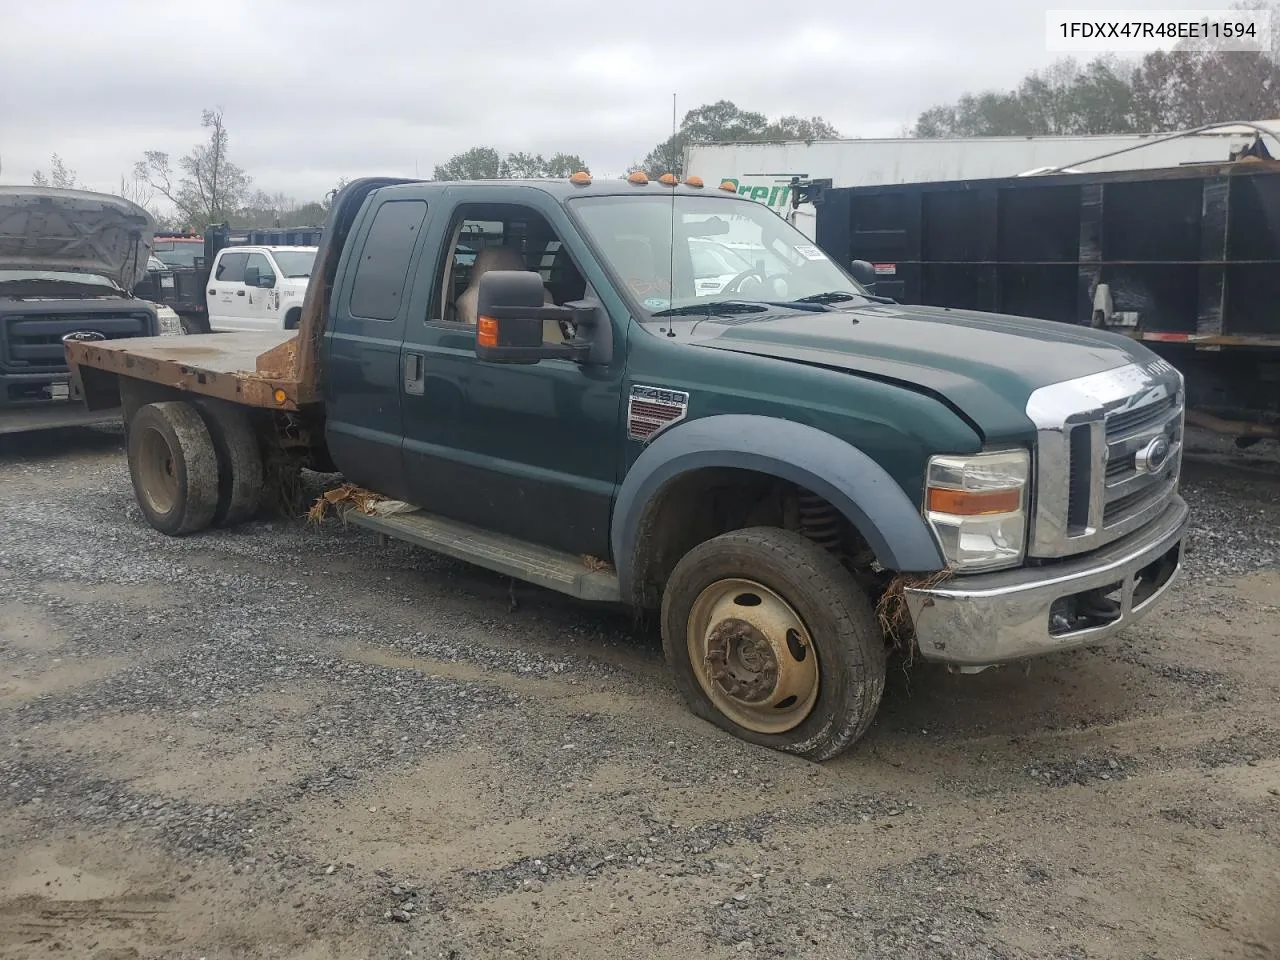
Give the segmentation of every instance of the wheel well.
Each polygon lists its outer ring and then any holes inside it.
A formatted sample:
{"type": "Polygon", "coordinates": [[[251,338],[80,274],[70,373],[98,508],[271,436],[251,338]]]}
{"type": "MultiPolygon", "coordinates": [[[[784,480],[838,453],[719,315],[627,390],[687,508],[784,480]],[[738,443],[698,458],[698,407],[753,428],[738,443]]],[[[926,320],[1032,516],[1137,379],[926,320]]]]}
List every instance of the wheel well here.
{"type": "Polygon", "coordinates": [[[634,565],[633,600],[640,609],[658,608],[666,582],[679,559],[700,543],[727,532],[753,526],[772,526],[801,532],[835,552],[860,581],[866,580],[869,590],[878,587],[882,578],[875,566],[873,554],[862,535],[829,502],[794,483],[765,473],[746,469],[713,467],[690,471],[672,479],[648,503],[641,518],[634,565]]]}
{"type": "Polygon", "coordinates": [[[297,329],[302,309],[300,306],[291,308],[286,312],[284,320],[284,329],[297,329]]]}

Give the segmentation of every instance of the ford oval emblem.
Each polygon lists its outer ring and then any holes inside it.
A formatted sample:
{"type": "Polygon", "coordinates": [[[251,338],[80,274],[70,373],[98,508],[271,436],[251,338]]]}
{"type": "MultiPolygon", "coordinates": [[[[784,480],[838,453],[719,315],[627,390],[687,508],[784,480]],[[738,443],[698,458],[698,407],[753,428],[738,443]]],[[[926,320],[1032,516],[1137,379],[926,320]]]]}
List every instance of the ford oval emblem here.
{"type": "Polygon", "coordinates": [[[61,337],[62,342],[67,343],[72,342],[101,341],[107,339],[106,335],[100,331],[86,330],[80,330],[67,333],[61,337]]]}
{"type": "Polygon", "coordinates": [[[1135,469],[1140,473],[1155,474],[1160,472],[1167,463],[1171,450],[1170,440],[1164,435],[1155,438],[1151,441],[1135,455],[1135,469]]]}

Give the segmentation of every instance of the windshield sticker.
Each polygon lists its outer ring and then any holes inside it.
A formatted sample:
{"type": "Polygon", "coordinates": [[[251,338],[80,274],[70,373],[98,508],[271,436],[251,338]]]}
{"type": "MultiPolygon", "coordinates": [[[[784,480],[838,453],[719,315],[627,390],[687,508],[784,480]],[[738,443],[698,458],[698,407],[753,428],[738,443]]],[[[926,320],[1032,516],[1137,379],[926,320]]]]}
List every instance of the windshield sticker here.
{"type": "Polygon", "coordinates": [[[794,249],[805,258],[812,261],[827,259],[826,255],[816,246],[809,244],[794,245],[794,249]]]}
{"type": "Polygon", "coordinates": [[[647,309],[655,310],[664,309],[670,305],[670,300],[661,298],[651,297],[643,300],[643,304],[647,309]]]}

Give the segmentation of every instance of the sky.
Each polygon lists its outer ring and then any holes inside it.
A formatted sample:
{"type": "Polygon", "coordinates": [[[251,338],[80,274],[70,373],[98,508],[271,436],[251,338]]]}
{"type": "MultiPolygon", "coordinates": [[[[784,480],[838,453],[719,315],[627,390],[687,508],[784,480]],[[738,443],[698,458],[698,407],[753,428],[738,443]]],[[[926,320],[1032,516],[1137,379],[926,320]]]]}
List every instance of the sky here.
{"type": "MultiPolygon", "coordinates": [[[[491,145],[503,152],[577,153],[600,175],[620,173],[671,132],[672,94],[680,112],[723,98],[768,115],[822,115],[845,136],[898,137],[923,109],[977,89],[1014,86],[1027,72],[1063,56],[1046,48],[1045,6],[1023,0],[909,0],[880,4],[811,0],[803,4],[743,0],[718,4],[657,0],[617,5],[415,0],[219,0],[215,3],[112,0],[0,0],[0,183],[24,183],[57,152],[88,189],[113,190],[148,148],[181,156],[202,138],[201,109],[222,107],[230,136],[230,155],[262,190],[317,200],[341,178],[369,175],[431,176],[433,166],[474,145],[491,145]]],[[[1125,9],[1192,8],[1205,5],[1126,0],[1125,9]]]]}

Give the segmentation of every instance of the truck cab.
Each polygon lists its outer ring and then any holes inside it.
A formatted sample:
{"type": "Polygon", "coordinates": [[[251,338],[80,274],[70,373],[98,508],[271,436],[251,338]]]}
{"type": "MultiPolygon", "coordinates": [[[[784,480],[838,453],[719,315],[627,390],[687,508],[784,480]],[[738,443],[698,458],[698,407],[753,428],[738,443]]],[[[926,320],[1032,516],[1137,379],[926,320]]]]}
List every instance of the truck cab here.
{"type": "Polygon", "coordinates": [[[304,296],[316,254],[316,248],[304,246],[260,246],[240,245],[221,249],[216,255],[210,269],[206,294],[209,329],[216,332],[296,329],[304,296]]]}
{"type": "Polygon", "coordinates": [[[487,182],[354,181],[334,199],[297,333],[198,336],[179,351],[142,344],[68,345],[90,404],[123,398],[130,412],[129,460],[138,503],[151,526],[175,536],[252,515],[268,462],[321,462],[365,490],[349,521],[586,600],[620,603],[657,620],[674,682],[692,711],[747,741],[821,760],[857,742],[875,717],[893,649],[967,672],[1105,640],[1153,610],[1179,571],[1189,509],[1178,493],[1184,404],[1181,375],[1144,347],[1119,335],[1008,316],[901,304],[873,294],[773,210],[729,191],[639,175],[603,183],[582,172],[567,181],[487,182]],[[748,263],[713,291],[699,289],[698,249],[712,240],[748,263]]]}

